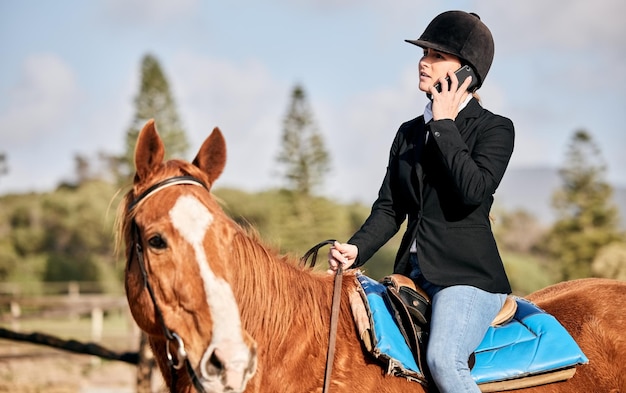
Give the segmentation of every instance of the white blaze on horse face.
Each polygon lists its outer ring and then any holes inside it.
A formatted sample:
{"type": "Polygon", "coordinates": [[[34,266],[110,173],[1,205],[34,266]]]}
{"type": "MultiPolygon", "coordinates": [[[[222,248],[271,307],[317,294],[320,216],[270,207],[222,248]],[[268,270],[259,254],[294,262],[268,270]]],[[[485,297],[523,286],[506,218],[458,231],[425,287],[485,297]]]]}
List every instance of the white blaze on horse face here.
{"type": "MultiPolygon", "coordinates": [[[[181,196],[170,211],[169,216],[174,227],[193,248],[198,265],[213,322],[212,341],[202,360],[201,371],[205,378],[215,378],[215,376],[207,376],[205,364],[215,350],[216,355],[224,365],[228,377],[225,379],[237,379],[236,374],[244,378],[243,384],[247,383],[250,362],[252,355],[241,334],[242,330],[238,307],[230,285],[223,279],[216,276],[209,266],[203,242],[206,232],[213,221],[213,217],[209,210],[194,197],[190,196],[181,196]]],[[[236,385],[243,383],[240,379],[239,382],[229,381],[236,385]]]]}

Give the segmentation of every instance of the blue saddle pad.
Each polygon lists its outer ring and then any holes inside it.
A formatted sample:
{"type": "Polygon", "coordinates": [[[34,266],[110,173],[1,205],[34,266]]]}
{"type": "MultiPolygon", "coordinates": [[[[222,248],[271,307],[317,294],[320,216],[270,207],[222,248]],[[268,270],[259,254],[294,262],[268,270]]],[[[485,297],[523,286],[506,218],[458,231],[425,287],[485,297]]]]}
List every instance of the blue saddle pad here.
{"type": "MultiPolygon", "coordinates": [[[[588,359],[567,331],[554,317],[527,300],[517,297],[517,310],[513,319],[505,325],[497,327],[490,327],[483,340],[475,352],[475,364],[471,373],[474,379],[478,384],[509,380],[555,371],[587,363],[588,359]]],[[[364,275],[357,276],[365,295],[373,325],[372,329],[377,342],[376,349],[391,359],[400,363],[401,367],[422,375],[424,370],[419,369],[411,351],[391,314],[391,307],[386,301],[383,295],[386,289],[384,285],[364,275]]]]}
{"type": "MultiPolygon", "coordinates": [[[[401,371],[405,371],[409,370],[408,375],[411,371],[422,377],[424,373],[419,368],[410,348],[407,344],[395,321],[390,312],[391,307],[383,296],[386,290],[385,286],[374,280],[366,276],[358,274],[357,277],[365,294],[367,302],[366,306],[369,312],[373,330],[375,341],[374,355],[378,357],[379,355],[391,362],[397,362],[396,365],[401,371]]],[[[394,367],[390,364],[390,368],[394,367]]]]}

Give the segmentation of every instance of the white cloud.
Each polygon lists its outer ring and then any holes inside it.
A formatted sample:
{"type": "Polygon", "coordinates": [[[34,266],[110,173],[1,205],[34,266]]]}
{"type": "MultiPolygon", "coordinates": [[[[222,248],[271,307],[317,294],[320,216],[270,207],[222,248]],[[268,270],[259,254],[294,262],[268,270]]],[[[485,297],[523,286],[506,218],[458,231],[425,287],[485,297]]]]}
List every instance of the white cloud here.
{"type": "Polygon", "coordinates": [[[325,194],[343,201],[352,201],[357,200],[367,204],[373,202],[385,172],[390,146],[401,123],[420,115],[423,111],[426,100],[423,94],[416,89],[417,80],[414,67],[410,66],[398,77],[393,85],[384,87],[362,94],[349,96],[344,102],[333,109],[325,106],[313,107],[317,114],[321,108],[319,117],[322,121],[322,131],[326,131],[327,143],[333,162],[333,169],[327,178],[325,194]]]}
{"type": "Polygon", "coordinates": [[[105,11],[112,19],[125,24],[139,25],[152,24],[158,24],[160,25],[192,15],[197,11],[201,4],[200,0],[178,0],[174,1],[168,0],[109,0],[103,3],[105,11]]]}
{"type": "Polygon", "coordinates": [[[6,107],[0,115],[0,135],[3,140],[4,148],[11,148],[14,144],[30,142],[33,138],[45,135],[49,135],[61,132],[75,110],[81,94],[74,72],[61,58],[53,54],[38,54],[29,56],[24,60],[19,81],[11,89],[6,107]]]}
{"type": "Polygon", "coordinates": [[[271,179],[280,138],[282,123],[288,105],[291,86],[271,74],[267,68],[258,61],[250,60],[239,63],[186,52],[178,55],[173,62],[172,71],[175,94],[179,101],[192,143],[192,150],[194,155],[201,143],[215,126],[219,127],[225,136],[228,147],[228,162],[220,184],[225,185],[233,184],[247,189],[254,190],[279,184],[271,179]]]}
{"type": "MultiPolygon", "coordinates": [[[[595,46],[617,50],[624,47],[624,38],[626,34],[626,26],[623,22],[623,16],[626,12],[626,3],[619,0],[599,0],[591,2],[586,0],[571,0],[567,2],[558,2],[539,0],[530,0],[522,2],[504,2],[495,0],[487,3],[480,3],[481,9],[481,15],[490,28],[497,30],[496,38],[513,43],[512,50],[547,47],[558,49],[580,49],[595,46]]],[[[584,57],[585,53],[581,51],[580,56],[584,57]]]]}
{"type": "Polygon", "coordinates": [[[84,94],[79,87],[74,70],[59,56],[49,53],[30,55],[23,60],[18,80],[10,89],[6,103],[0,114],[0,137],[2,141],[1,150],[7,154],[9,173],[0,179],[0,184],[3,190],[26,191],[50,188],[59,180],[58,173],[69,173],[72,163],[72,156],[68,149],[68,143],[71,139],[72,120],[78,111],[84,94]]]}
{"type": "MultiPolygon", "coordinates": [[[[224,174],[217,186],[235,186],[250,190],[264,189],[280,185],[280,180],[274,177],[276,166],[275,157],[280,146],[280,133],[289,102],[292,85],[271,73],[266,67],[256,60],[237,62],[212,58],[186,52],[178,55],[171,64],[172,85],[190,136],[193,155],[214,126],[219,126],[225,136],[228,147],[228,160],[224,174]]],[[[323,193],[344,200],[361,200],[369,204],[375,196],[384,172],[392,140],[400,124],[422,112],[425,101],[415,87],[416,79],[412,64],[398,79],[398,84],[356,96],[350,95],[344,102],[333,105],[319,97],[308,95],[313,114],[331,154],[333,170],[328,175],[323,193]]]]}
{"type": "MultiPolygon", "coordinates": [[[[193,153],[215,125],[225,133],[229,151],[228,165],[219,184],[260,190],[280,183],[271,176],[294,77],[301,78],[334,162],[324,191],[343,199],[359,198],[367,203],[372,201],[382,178],[392,139],[400,123],[420,114],[426,101],[415,85],[416,54],[401,39],[417,37],[435,15],[447,9],[445,4],[400,0],[389,3],[374,1],[272,0],[266,5],[274,12],[266,18],[235,18],[239,9],[224,3],[224,9],[195,0],[170,1],[116,0],[94,3],[95,13],[116,25],[94,23],[84,37],[98,37],[102,50],[116,53],[106,60],[117,65],[148,48],[164,60],[164,67],[189,136],[193,153]],[[303,36],[313,45],[304,53],[291,45],[293,38],[282,33],[270,34],[275,21],[291,21],[290,31],[303,36]],[[245,52],[237,44],[242,21],[254,32],[255,51],[245,52]],[[324,28],[306,35],[325,22],[324,28]],[[202,13],[210,8],[214,14],[202,13]]],[[[626,60],[626,25],[621,22],[626,3],[615,0],[573,0],[565,4],[535,0],[514,3],[497,0],[455,2],[452,7],[478,12],[494,33],[497,49],[495,64],[481,93],[487,109],[511,118],[517,127],[517,142],[512,165],[558,164],[570,133],[578,127],[589,128],[606,152],[614,172],[622,172],[624,136],[616,116],[624,102],[623,86],[626,76],[619,68],[626,60]]],[[[39,172],[47,183],[71,172],[71,155],[89,150],[123,148],[123,134],[132,116],[132,99],[136,91],[137,74],[122,87],[107,85],[111,89],[82,91],[95,83],[80,85],[73,69],[79,70],[84,81],[100,80],[89,54],[71,52],[86,45],[51,35],[49,51],[72,55],[72,68],[56,54],[41,54],[22,59],[19,51],[8,51],[6,62],[0,104],[0,149],[7,152],[16,184],[39,172]],[[17,159],[18,155],[38,158],[22,165],[17,159]],[[15,75],[18,58],[22,67],[21,74],[15,75]],[[63,169],[52,172],[63,161],[63,169]]],[[[15,34],[19,46],[33,50],[15,34]]],[[[1,177],[0,187],[10,182],[8,177],[1,177]]]]}
{"type": "Polygon", "coordinates": [[[74,156],[78,154],[96,157],[96,152],[120,153],[123,148],[123,133],[130,120],[132,98],[129,84],[133,89],[137,87],[136,76],[123,86],[123,90],[108,100],[102,94],[86,93],[73,68],[57,55],[48,53],[28,56],[22,63],[20,74],[10,90],[4,105],[0,109],[0,151],[7,153],[9,169],[8,174],[0,178],[0,192],[24,192],[53,189],[61,180],[71,180],[74,168],[74,156]]]}

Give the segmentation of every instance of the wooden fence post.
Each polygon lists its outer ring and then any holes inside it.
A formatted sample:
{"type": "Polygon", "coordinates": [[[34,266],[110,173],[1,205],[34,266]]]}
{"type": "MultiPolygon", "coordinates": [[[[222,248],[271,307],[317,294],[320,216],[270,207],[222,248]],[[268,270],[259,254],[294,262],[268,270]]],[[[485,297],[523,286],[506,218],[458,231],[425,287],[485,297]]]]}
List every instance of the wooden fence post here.
{"type": "Polygon", "coordinates": [[[137,377],[137,393],[151,393],[152,389],[151,385],[152,377],[152,372],[155,364],[155,360],[148,341],[146,333],[142,331],[140,335],[140,342],[138,352],[137,377]]]}
{"type": "Polygon", "coordinates": [[[10,304],[11,322],[11,326],[13,330],[18,331],[19,331],[20,327],[20,321],[19,319],[21,315],[21,308],[19,304],[16,300],[11,300],[10,304]]]}
{"type": "Polygon", "coordinates": [[[103,334],[103,326],[104,314],[102,308],[98,307],[94,307],[91,312],[91,315],[92,341],[96,342],[100,342],[102,338],[103,334]]]}

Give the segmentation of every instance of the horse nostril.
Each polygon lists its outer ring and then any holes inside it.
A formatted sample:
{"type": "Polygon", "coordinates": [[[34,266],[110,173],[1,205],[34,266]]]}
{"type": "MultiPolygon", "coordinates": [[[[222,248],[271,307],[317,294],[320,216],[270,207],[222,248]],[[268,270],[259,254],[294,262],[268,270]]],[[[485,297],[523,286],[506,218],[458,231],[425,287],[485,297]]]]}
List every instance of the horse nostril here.
{"type": "Polygon", "coordinates": [[[210,349],[205,353],[203,357],[200,365],[203,375],[210,378],[217,377],[221,377],[224,373],[227,366],[227,358],[225,358],[223,352],[218,348],[213,348],[215,349],[210,349]]]}
{"type": "Polygon", "coordinates": [[[218,349],[215,349],[211,354],[209,357],[208,362],[206,367],[209,374],[215,375],[217,374],[224,369],[224,364],[220,358],[218,354],[218,349]]]}
{"type": "Polygon", "coordinates": [[[254,374],[256,370],[256,345],[252,348],[229,345],[231,343],[226,343],[219,347],[214,345],[209,347],[205,352],[200,363],[200,371],[206,383],[210,383],[217,384],[223,392],[243,392],[248,381],[254,374]]]}

